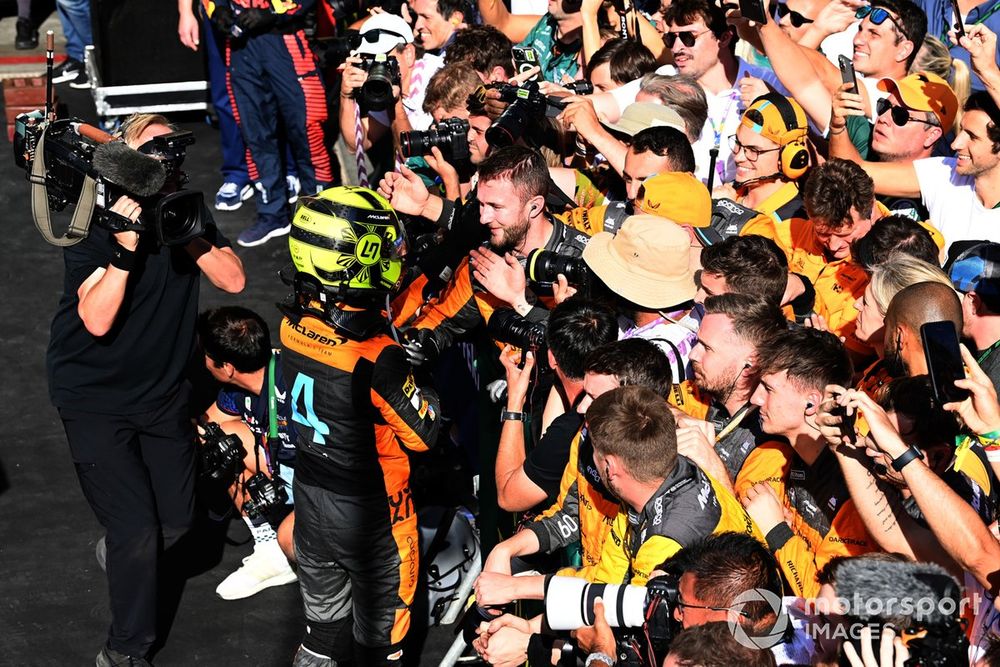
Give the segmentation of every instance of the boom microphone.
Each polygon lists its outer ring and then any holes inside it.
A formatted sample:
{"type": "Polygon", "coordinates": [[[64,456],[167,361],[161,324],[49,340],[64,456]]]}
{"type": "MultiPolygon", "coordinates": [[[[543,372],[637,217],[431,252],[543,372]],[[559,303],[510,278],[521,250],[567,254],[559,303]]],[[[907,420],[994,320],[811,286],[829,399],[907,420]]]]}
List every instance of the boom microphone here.
{"type": "Polygon", "coordinates": [[[835,576],[837,597],[846,599],[851,607],[847,614],[865,622],[890,622],[905,628],[905,619],[924,624],[944,624],[955,617],[961,601],[961,590],[955,579],[942,568],[936,564],[893,561],[861,557],[844,562],[838,568],[835,576]],[[891,599],[896,604],[887,604],[891,599]]]}
{"type": "Polygon", "coordinates": [[[123,142],[115,141],[97,146],[94,151],[92,164],[94,168],[104,179],[129,193],[142,197],[148,197],[157,193],[162,189],[167,177],[166,171],[160,162],[133,149],[123,142]]]}

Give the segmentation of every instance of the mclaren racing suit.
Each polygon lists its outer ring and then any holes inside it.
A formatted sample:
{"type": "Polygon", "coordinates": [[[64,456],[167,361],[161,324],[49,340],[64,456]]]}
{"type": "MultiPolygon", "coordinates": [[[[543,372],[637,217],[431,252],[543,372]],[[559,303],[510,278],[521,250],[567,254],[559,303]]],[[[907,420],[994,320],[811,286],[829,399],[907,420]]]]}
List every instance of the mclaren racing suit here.
{"type": "Polygon", "coordinates": [[[295,545],[307,622],[311,624],[330,624],[353,616],[355,644],[372,649],[397,645],[406,635],[419,572],[418,529],[409,486],[409,461],[405,449],[424,452],[435,440],[439,426],[437,396],[417,386],[402,348],[384,332],[365,340],[348,340],[314,317],[303,317],[297,322],[284,318],[281,327],[284,370],[291,396],[293,420],[298,424],[298,450],[294,488],[296,503],[295,545]]]}
{"type": "MultiPolygon", "coordinates": [[[[474,278],[467,256],[459,265],[454,275],[438,299],[424,310],[414,324],[415,329],[431,329],[435,346],[439,351],[449,347],[456,337],[474,328],[481,323],[487,323],[495,310],[506,305],[487,292],[474,278]]],[[[590,237],[567,226],[556,220],[552,220],[553,230],[543,250],[578,258],[590,237]]],[[[536,307],[527,319],[542,319],[547,315],[547,311],[536,307]]],[[[551,284],[533,283],[539,288],[535,293],[540,297],[546,296],[545,291],[551,289],[551,284]]]]}
{"type": "Polygon", "coordinates": [[[683,548],[709,535],[722,532],[738,532],[754,536],[763,543],[764,539],[759,530],[734,496],[685,457],[678,455],[675,467],[639,513],[620,510],[604,543],[600,560],[594,567],[584,567],[578,574],[593,582],[644,585],[652,571],[683,548]]]}
{"type": "Polygon", "coordinates": [[[786,445],[768,443],[764,448],[785,448],[788,456],[783,483],[774,484],[791,515],[790,525],[783,522],[767,534],[768,546],[773,551],[794,594],[801,597],[814,597],[819,593],[818,572],[834,557],[852,557],[880,549],[869,535],[849,493],[844,477],[832,451],[826,447],[812,465],[808,465],[786,445]]]}
{"type": "MultiPolygon", "coordinates": [[[[587,428],[584,424],[572,442],[567,466],[564,470],[557,499],[552,506],[524,528],[535,533],[541,551],[550,552],[579,540],[581,545],[583,567],[592,567],[598,564],[606,537],[619,510],[619,501],[605,488],[593,463],[593,449],[587,428]]],[[[558,574],[575,574],[571,568],[558,574]]]]}

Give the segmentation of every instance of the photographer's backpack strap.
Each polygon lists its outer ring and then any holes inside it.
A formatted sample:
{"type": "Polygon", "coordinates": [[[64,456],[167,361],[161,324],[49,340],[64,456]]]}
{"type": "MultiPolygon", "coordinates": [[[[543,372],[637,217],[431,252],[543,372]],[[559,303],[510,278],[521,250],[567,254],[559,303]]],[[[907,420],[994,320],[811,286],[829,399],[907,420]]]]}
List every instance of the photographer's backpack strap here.
{"type": "Polygon", "coordinates": [[[76,244],[88,235],[96,198],[96,181],[88,175],[84,175],[82,186],[68,229],[62,237],[56,237],[53,230],[46,184],[45,151],[44,153],[47,128],[42,132],[37,144],[30,177],[33,219],[36,227],[46,241],[53,245],[65,247],[76,244]]]}

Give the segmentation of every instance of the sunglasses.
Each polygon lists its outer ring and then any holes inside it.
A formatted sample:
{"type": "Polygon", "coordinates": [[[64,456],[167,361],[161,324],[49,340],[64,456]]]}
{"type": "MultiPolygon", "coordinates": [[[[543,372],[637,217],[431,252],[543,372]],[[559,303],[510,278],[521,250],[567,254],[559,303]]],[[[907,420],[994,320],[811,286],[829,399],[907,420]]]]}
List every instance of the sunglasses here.
{"type": "Polygon", "coordinates": [[[902,127],[911,121],[923,123],[932,126],[937,126],[937,123],[923,119],[914,117],[910,115],[908,109],[902,106],[894,105],[886,98],[877,99],[876,106],[876,112],[879,117],[888,111],[891,111],[891,119],[896,126],[902,127]]]}
{"type": "Polygon", "coordinates": [[[858,9],[855,14],[855,18],[860,20],[868,17],[874,25],[881,25],[888,19],[905,38],[910,39],[906,32],[895,18],[884,7],[874,7],[867,5],[858,9]]]}
{"type": "Polygon", "coordinates": [[[781,147],[770,149],[763,149],[756,147],[743,145],[735,135],[730,135],[729,140],[732,156],[736,156],[742,149],[748,162],[755,163],[761,154],[782,150],[781,147]]]}
{"type": "Polygon", "coordinates": [[[814,22],[814,20],[806,17],[796,11],[789,9],[786,3],[778,3],[776,10],[779,21],[786,16],[788,16],[793,27],[798,28],[804,25],[809,24],[814,22]]]}
{"type": "Polygon", "coordinates": [[[379,28],[374,28],[363,33],[350,35],[349,40],[351,43],[352,48],[357,48],[362,42],[377,43],[380,39],[382,35],[387,35],[398,38],[404,43],[410,43],[405,36],[397,32],[391,30],[379,28]]]}
{"type": "Polygon", "coordinates": [[[674,45],[678,38],[685,47],[693,47],[697,39],[702,35],[711,31],[707,29],[700,32],[687,31],[675,32],[666,32],[663,38],[667,48],[673,48],[674,45]]]}

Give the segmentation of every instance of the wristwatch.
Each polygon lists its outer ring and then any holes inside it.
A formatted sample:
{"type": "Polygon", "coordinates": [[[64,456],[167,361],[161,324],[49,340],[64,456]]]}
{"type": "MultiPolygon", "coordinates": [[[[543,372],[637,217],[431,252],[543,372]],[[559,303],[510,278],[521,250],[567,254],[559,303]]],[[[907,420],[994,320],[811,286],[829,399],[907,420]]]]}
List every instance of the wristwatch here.
{"type": "Polygon", "coordinates": [[[597,662],[598,663],[611,667],[615,664],[615,659],[611,656],[601,652],[593,652],[588,655],[585,663],[585,667],[596,667],[597,662]]]}
{"type": "Polygon", "coordinates": [[[911,445],[905,452],[892,460],[891,467],[897,472],[902,472],[904,467],[914,460],[922,458],[922,452],[916,447],[911,445]]]}
{"type": "Polygon", "coordinates": [[[517,421],[526,422],[528,418],[526,413],[522,411],[517,411],[503,410],[500,419],[501,422],[510,421],[517,421]]]}

